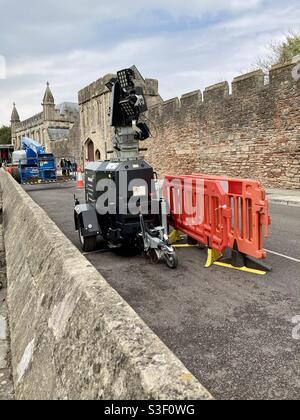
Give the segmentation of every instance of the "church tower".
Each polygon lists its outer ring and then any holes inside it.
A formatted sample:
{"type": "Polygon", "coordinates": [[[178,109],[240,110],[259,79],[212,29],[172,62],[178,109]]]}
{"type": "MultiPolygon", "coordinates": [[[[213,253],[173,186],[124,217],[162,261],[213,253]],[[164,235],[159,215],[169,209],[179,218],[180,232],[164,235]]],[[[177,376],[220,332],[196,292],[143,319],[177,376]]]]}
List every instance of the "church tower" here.
{"type": "Polygon", "coordinates": [[[18,149],[20,145],[19,146],[17,142],[16,131],[17,126],[20,122],[20,118],[18,112],[16,108],[16,104],[14,102],[13,107],[13,109],[11,117],[11,141],[15,148],[16,149],[18,149]]]}
{"type": "Polygon", "coordinates": [[[43,106],[44,114],[44,120],[47,121],[53,121],[55,118],[55,103],[53,95],[50,89],[49,82],[47,82],[47,87],[44,96],[42,106],[43,106]]]}

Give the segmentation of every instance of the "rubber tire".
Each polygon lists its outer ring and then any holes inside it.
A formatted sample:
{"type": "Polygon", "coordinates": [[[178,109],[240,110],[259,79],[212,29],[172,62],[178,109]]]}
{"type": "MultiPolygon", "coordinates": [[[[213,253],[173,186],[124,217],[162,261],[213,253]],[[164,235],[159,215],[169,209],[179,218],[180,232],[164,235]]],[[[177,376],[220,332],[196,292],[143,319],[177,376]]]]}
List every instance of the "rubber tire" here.
{"type": "Polygon", "coordinates": [[[158,264],[159,262],[159,258],[155,250],[156,249],[150,249],[149,252],[149,256],[152,264],[158,264]]]}
{"type": "Polygon", "coordinates": [[[167,266],[171,269],[176,269],[178,266],[178,257],[176,253],[169,255],[165,255],[165,259],[167,266]]]}
{"type": "Polygon", "coordinates": [[[79,240],[81,247],[84,252],[91,252],[96,250],[97,246],[97,238],[96,236],[88,237],[83,237],[81,234],[80,229],[78,230],[79,236],[79,240]]]}
{"type": "Polygon", "coordinates": [[[0,290],[3,289],[3,282],[0,281],[0,290]]]}

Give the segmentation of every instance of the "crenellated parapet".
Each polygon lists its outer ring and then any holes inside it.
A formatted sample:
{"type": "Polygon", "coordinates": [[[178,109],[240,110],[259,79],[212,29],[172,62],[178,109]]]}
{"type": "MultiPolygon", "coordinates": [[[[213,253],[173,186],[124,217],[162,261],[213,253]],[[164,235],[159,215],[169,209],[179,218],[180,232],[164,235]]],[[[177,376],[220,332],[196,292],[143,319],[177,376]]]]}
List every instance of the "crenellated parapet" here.
{"type": "Polygon", "coordinates": [[[242,107],[243,101],[253,96],[265,98],[268,94],[272,96],[276,95],[276,89],[281,90],[283,85],[286,87],[292,87],[296,82],[293,78],[292,73],[296,63],[287,63],[287,64],[275,66],[271,69],[269,76],[269,81],[265,74],[260,70],[239,76],[234,79],[231,84],[231,94],[230,92],[230,84],[226,81],[207,87],[202,94],[200,90],[195,91],[182,95],[181,98],[174,98],[160,103],[151,108],[152,113],[162,115],[166,112],[175,114],[179,111],[189,110],[189,108],[210,106],[215,103],[219,106],[226,105],[231,101],[239,101],[242,107]]]}
{"type": "Polygon", "coordinates": [[[300,188],[300,153],[299,138],[300,116],[300,72],[296,67],[298,63],[300,70],[300,59],[282,65],[274,66],[267,76],[260,70],[236,77],[231,84],[223,82],[205,88],[202,94],[199,90],[185,94],[181,97],[162,102],[150,108],[151,131],[156,134],[152,141],[147,142],[148,148],[147,158],[157,169],[160,174],[171,173],[176,174],[189,173],[197,171],[220,175],[227,175],[258,178],[267,186],[286,188],[300,188]]]}
{"type": "Polygon", "coordinates": [[[257,70],[259,71],[252,72],[235,78],[232,83],[232,96],[237,97],[246,96],[256,92],[260,92],[264,88],[265,84],[265,75],[262,70],[257,70]]]}
{"type": "Polygon", "coordinates": [[[207,87],[204,92],[203,99],[205,103],[216,102],[225,101],[223,100],[228,99],[229,95],[229,86],[228,82],[223,82],[207,87]]]}

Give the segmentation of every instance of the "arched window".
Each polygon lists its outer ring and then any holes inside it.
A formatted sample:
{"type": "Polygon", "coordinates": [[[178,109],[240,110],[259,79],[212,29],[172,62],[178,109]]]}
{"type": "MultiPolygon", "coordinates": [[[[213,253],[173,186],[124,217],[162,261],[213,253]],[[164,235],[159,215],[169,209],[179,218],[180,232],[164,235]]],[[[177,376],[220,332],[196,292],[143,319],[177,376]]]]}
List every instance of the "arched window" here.
{"type": "Polygon", "coordinates": [[[100,161],[101,159],[101,154],[99,150],[97,149],[95,153],[95,159],[96,161],[100,161]]]}
{"type": "Polygon", "coordinates": [[[94,144],[92,140],[90,139],[88,139],[85,144],[85,156],[86,160],[91,162],[94,161],[94,155],[95,157],[94,148],[94,144]]]}

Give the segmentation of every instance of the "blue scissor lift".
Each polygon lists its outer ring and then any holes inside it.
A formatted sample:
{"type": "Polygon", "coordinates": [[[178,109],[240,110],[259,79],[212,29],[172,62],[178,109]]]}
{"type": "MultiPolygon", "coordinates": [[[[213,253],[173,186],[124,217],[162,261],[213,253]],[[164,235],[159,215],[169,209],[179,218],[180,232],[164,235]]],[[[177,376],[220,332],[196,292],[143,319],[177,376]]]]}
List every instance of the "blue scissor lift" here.
{"type": "Polygon", "coordinates": [[[26,137],[22,138],[22,148],[26,153],[26,161],[21,160],[19,163],[19,171],[20,179],[22,184],[35,183],[57,182],[56,160],[53,154],[46,153],[45,148],[34,140],[26,137]]]}

